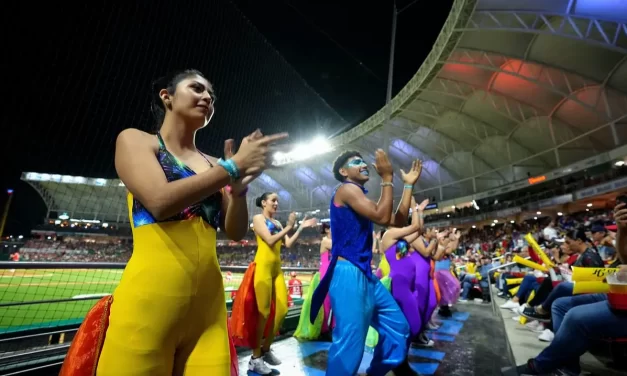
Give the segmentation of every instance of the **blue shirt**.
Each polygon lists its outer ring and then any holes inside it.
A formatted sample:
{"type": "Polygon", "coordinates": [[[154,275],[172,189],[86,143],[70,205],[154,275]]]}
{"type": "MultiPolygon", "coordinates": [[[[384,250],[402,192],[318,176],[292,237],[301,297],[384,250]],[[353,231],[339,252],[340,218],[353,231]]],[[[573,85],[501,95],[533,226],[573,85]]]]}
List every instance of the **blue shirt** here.
{"type": "MultiPolygon", "coordinates": [[[[330,207],[330,222],[333,248],[331,261],[327,272],[320,282],[313,294],[310,312],[310,322],[314,323],[321,307],[328,293],[333,274],[334,269],[340,256],[350,262],[365,274],[368,278],[375,278],[372,273],[371,267],[373,239],[373,224],[371,220],[361,216],[348,206],[337,206],[334,202],[334,198],[337,191],[343,184],[355,184],[350,182],[346,182],[338,186],[331,198],[330,207]]],[[[356,184],[365,194],[368,191],[363,187],[356,184]]]]}
{"type": "MultiPolygon", "coordinates": [[[[335,193],[331,198],[330,209],[330,221],[333,249],[333,258],[341,257],[347,260],[353,264],[368,276],[372,275],[371,267],[373,239],[373,224],[371,220],[361,216],[348,206],[337,206],[334,202],[335,193]]],[[[364,187],[354,184],[362,189],[362,191],[367,192],[364,187]]]]}

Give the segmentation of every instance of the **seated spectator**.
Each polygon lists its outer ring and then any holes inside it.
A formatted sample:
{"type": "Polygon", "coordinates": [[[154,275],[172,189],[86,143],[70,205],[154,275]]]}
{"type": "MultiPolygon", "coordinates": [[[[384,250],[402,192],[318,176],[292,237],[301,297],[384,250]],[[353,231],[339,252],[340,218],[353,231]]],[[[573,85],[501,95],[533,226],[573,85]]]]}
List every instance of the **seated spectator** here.
{"type": "MultiPolygon", "coordinates": [[[[551,308],[555,336],[551,344],[536,357],[517,368],[518,374],[523,375],[539,375],[553,372],[564,375],[576,375],[580,373],[579,357],[589,349],[593,340],[622,338],[627,337],[627,312],[614,310],[609,305],[606,294],[587,294],[575,296],[563,297],[556,300],[551,308]]],[[[627,261],[627,206],[621,203],[615,207],[615,218],[618,226],[617,241],[617,251],[622,262],[627,261]]],[[[627,268],[623,265],[621,269],[627,272],[627,268]]]]}
{"type": "MultiPolygon", "coordinates": [[[[585,231],[581,229],[569,231],[566,236],[565,243],[571,251],[579,255],[573,266],[580,267],[604,267],[605,265],[595,248],[596,248],[591,240],[587,238],[585,231]]],[[[570,282],[562,282],[555,286],[545,300],[539,305],[535,307],[528,307],[523,310],[522,315],[530,319],[545,322],[550,320],[551,306],[555,300],[561,297],[572,296],[574,284],[570,282]]]]}
{"type": "Polygon", "coordinates": [[[485,291],[489,288],[489,278],[488,271],[493,267],[491,263],[491,258],[486,255],[481,258],[481,266],[476,274],[472,274],[468,273],[463,277],[461,283],[462,287],[462,291],[461,298],[458,300],[461,302],[467,302],[471,288],[477,279],[483,291],[485,291]]]}

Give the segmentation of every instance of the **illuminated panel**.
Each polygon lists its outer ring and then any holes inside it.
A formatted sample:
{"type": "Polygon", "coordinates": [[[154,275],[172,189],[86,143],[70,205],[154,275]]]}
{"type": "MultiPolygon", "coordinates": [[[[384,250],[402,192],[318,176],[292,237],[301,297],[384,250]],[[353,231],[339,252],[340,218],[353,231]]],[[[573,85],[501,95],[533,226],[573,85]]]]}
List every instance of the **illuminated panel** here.
{"type": "Polygon", "coordinates": [[[618,20],[627,21],[627,1],[621,0],[577,0],[575,3],[575,14],[592,16],[610,20],[618,20]]]}
{"type": "Polygon", "coordinates": [[[528,183],[532,185],[535,184],[543,182],[546,180],[546,176],[542,175],[544,176],[540,176],[532,177],[528,179],[528,183]]]}
{"type": "Polygon", "coordinates": [[[440,170],[440,177],[443,183],[453,180],[452,179],[449,173],[446,169],[441,169],[438,163],[433,160],[427,155],[413,145],[399,139],[396,139],[390,144],[394,147],[389,150],[391,154],[396,157],[396,152],[400,155],[399,159],[409,164],[411,158],[406,155],[423,160],[423,174],[421,179],[426,179],[437,180],[438,174],[438,170],[440,170]],[[408,155],[400,153],[401,150],[408,155]]]}
{"type": "Polygon", "coordinates": [[[333,188],[327,185],[322,185],[314,190],[314,194],[317,198],[322,199],[326,199],[331,196],[333,192],[333,188]]]}
{"type": "Polygon", "coordinates": [[[280,184],[273,179],[268,175],[264,173],[263,173],[259,176],[258,180],[262,183],[268,188],[275,190],[279,190],[282,188],[280,184]]]}
{"type": "Polygon", "coordinates": [[[279,199],[286,202],[290,202],[292,197],[291,195],[288,191],[284,190],[280,190],[278,193],[279,197],[279,199]]]}
{"type": "Polygon", "coordinates": [[[300,167],[296,169],[295,168],[294,173],[302,183],[309,185],[314,185],[317,181],[318,180],[316,175],[314,171],[311,169],[307,167],[300,167]]]}

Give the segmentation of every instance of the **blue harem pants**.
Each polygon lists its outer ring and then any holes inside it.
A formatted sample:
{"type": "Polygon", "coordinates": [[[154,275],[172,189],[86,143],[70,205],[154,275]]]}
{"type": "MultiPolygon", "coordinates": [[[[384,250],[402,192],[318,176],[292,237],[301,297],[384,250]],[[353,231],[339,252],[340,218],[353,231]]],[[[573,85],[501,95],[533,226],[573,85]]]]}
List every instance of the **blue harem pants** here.
{"type": "Polygon", "coordinates": [[[364,352],[364,348],[369,325],[379,332],[379,338],[368,373],[369,376],[383,376],[403,362],[407,356],[409,337],[409,326],[402,312],[392,296],[375,276],[367,276],[355,266],[346,260],[338,260],[329,288],[332,310],[336,319],[336,325],[333,331],[333,342],[328,355],[327,376],[344,376],[357,374],[364,352]]]}

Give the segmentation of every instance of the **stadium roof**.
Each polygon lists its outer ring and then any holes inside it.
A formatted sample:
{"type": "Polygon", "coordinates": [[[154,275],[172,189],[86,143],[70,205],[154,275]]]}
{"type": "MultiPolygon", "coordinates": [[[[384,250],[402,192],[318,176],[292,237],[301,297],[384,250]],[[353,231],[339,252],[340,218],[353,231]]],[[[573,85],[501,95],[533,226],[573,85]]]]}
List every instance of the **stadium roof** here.
{"type": "MultiPolygon", "coordinates": [[[[326,205],[335,182],[330,170],[333,159],[339,150],[356,149],[373,159],[373,151],[389,142],[389,152],[395,165],[407,168],[413,158],[423,158],[425,168],[418,190],[426,190],[425,196],[448,199],[483,191],[558,168],[625,144],[627,139],[627,3],[605,0],[479,0],[456,0],[438,39],[418,72],[390,103],[363,123],[331,140],[336,151],[317,158],[291,164],[279,173],[271,172],[267,174],[291,192],[306,192],[305,187],[314,187],[308,198],[299,193],[301,206],[326,205]]],[[[374,183],[371,188],[372,196],[379,195],[374,183]]]]}
{"type": "MultiPolygon", "coordinates": [[[[268,171],[254,183],[250,198],[264,191],[279,191],[285,210],[326,206],[336,182],[331,171],[332,162],[339,150],[354,149],[359,151],[368,159],[373,159],[373,151],[388,145],[393,164],[399,168],[407,168],[416,157],[423,160],[423,173],[418,188],[425,196],[448,199],[483,191],[555,169],[612,149],[627,142],[627,3],[607,0],[456,0],[449,16],[430,54],[416,74],[390,103],[361,124],[331,140],[334,151],[268,171]]],[[[97,214],[109,221],[126,220],[125,190],[118,180],[89,179],[81,183],[66,184],[60,176],[44,181],[31,179],[27,172],[21,178],[35,186],[50,210],[97,214]]],[[[400,193],[402,186],[397,173],[396,186],[400,193]]],[[[374,183],[370,195],[379,195],[374,183]]],[[[86,178],[66,177],[67,181],[78,180],[86,178]]]]}

